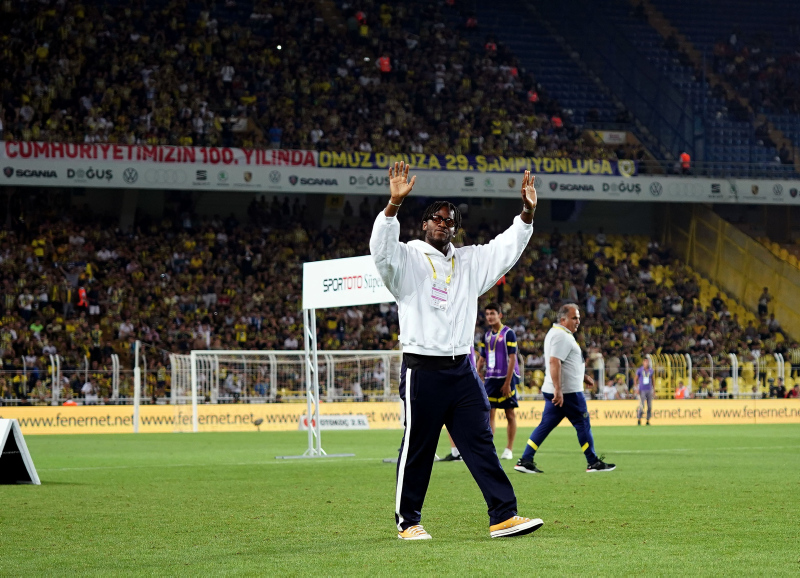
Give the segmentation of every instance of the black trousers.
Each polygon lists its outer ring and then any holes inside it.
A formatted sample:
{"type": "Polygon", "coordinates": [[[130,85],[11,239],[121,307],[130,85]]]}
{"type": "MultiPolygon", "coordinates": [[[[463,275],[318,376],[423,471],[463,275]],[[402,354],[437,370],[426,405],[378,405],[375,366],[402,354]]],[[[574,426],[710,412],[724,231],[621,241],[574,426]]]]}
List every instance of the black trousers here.
{"type": "Polygon", "coordinates": [[[491,525],[500,523],[517,514],[517,503],[513,488],[501,465],[494,446],[489,420],[489,403],[483,386],[473,366],[465,359],[456,368],[441,370],[412,370],[403,362],[401,372],[400,393],[405,409],[405,430],[398,461],[395,514],[398,529],[402,530],[420,523],[422,507],[428,487],[442,425],[446,426],[472,475],[480,488],[486,501],[491,525]]]}

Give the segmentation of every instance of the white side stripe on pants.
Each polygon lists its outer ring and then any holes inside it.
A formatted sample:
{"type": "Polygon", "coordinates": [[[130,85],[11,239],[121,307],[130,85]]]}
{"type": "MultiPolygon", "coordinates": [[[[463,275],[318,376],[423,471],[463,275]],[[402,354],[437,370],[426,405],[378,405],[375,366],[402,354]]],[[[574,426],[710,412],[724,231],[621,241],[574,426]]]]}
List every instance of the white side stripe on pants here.
{"type": "Polygon", "coordinates": [[[398,530],[402,531],[401,525],[404,520],[400,512],[401,499],[404,477],[404,472],[406,465],[410,441],[411,423],[411,401],[412,389],[411,384],[412,370],[407,367],[405,386],[405,416],[406,426],[405,430],[402,450],[398,467],[398,472],[396,492],[396,513],[398,517],[398,530]]]}

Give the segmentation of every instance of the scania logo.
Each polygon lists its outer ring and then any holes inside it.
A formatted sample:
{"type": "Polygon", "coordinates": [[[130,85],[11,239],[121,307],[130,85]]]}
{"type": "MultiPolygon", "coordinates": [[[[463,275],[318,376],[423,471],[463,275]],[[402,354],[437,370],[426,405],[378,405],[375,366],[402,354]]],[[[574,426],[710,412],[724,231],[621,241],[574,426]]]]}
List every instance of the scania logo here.
{"type": "Polygon", "coordinates": [[[274,184],[276,184],[280,182],[281,178],[281,174],[278,170],[274,170],[269,173],[269,181],[274,184]]]}
{"type": "Polygon", "coordinates": [[[338,186],[338,182],[337,179],[321,178],[299,178],[299,185],[312,186],[338,186]]]}
{"type": "Polygon", "coordinates": [[[57,178],[57,174],[55,170],[46,170],[24,169],[16,169],[16,171],[11,167],[4,168],[4,173],[8,177],[15,176],[18,178],[57,178]]]}
{"type": "Polygon", "coordinates": [[[131,184],[135,183],[138,179],[138,171],[134,168],[126,168],[123,173],[123,179],[126,183],[131,184]]]}
{"type": "Polygon", "coordinates": [[[554,181],[550,181],[549,186],[552,191],[556,191],[558,187],[558,183],[554,181]]]}
{"type": "Polygon", "coordinates": [[[186,174],[183,170],[175,169],[154,169],[148,169],[144,174],[144,179],[147,183],[154,184],[163,184],[168,185],[181,184],[186,181],[186,174]]]}
{"type": "Polygon", "coordinates": [[[296,185],[299,179],[298,178],[296,175],[293,175],[289,177],[289,181],[291,185],[296,185]]]}
{"type": "Polygon", "coordinates": [[[798,189],[796,188],[791,188],[789,191],[790,195],[792,198],[796,198],[798,194],[798,189]]]}
{"type": "Polygon", "coordinates": [[[663,191],[662,185],[658,182],[654,182],[650,184],[649,190],[652,196],[657,197],[661,195],[663,191]]]}
{"type": "Polygon", "coordinates": [[[557,185],[558,190],[563,191],[594,191],[594,185],[588,184],[561,183],[563,184],[557,185]]]}

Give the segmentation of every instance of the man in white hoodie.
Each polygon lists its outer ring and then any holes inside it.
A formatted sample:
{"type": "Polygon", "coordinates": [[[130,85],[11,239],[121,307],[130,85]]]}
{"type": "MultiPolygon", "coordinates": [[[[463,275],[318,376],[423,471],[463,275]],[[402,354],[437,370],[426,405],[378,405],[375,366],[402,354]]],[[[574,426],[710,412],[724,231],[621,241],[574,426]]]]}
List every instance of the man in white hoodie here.
{"type": "Polygon", "coordinates": [[[370,242],[370,250],[384,283],[397,300],[403,356],[400,390],[405,410],[405,431],[398,459],[395,516],[400,539],[419,540],[432,538],[419,523],[442,425],[446,426],[487,501],[491,537],[517,536],[533,532],[543,524],[542,520],[518,517],[515,493],[497,457],[489,422],[489,404],[485,391],[473,365],[468,360],[477,317],[478,297],[490,289],[518,261],[532,234],[532,222],[537,200],[533,176],[526,170],[522,182],[522,211],[510,228],[486,245],[455,248],[451,242],[461,224],[461,214],[451,202],[434,202],[424,213],[421,225],[425,240],[414,240],[407,244],[399,242],[400,226],[396,216],[405,198],[411,193],[417,177],[408,180],[409,167],[400,162],[389,170],[391,198],[385,209],[376,217],[370,242]]]}

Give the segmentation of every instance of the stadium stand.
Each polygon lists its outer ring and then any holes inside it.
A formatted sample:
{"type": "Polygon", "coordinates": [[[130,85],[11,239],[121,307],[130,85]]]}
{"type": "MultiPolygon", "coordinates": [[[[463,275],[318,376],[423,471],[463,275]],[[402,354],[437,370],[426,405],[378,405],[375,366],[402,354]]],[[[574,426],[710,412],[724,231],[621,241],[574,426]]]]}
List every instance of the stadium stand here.
{"type": "MultiPolygon", "coordinates": [[[[282,3],[263,0],[189,3],[183,0],[136,0],[103,5],[57,2],[2,2],[0,24],[0,137],[6,140],[208,145],[362,151],[554,156],[577,158],[644,158],[642,146],[603,147],[584,137],[584,125],[621,123],[636,133],[630,114],[547,25],[536,26],[507,0],[470,11],[453,2],[380,4],[368,0],[282,3]]],[[[2,396],[12,400],[39,388],[33,398],[47,397],[47,355],[62,355],[66,368],[90,367],[101,375],[113,352],[129,360],[132,342],[140,338],[163,364],[166,354],[200,347],[296,349],[301,342],[296,302],[302,261],[367,254],[365,227],[379,208],[369,199],[358,205],[358,219],[348,219],[340,229],[311,230],[299,200],[253,201],[245,228],[235,217],[198,216],[188,196],[171,201],[162,221],[140,217],[133,231],[120,231],[90,210],[69,208],[55,196],[3,230],[1,262],[4,312],[0,334],[4,372],[16,377],[0,382],[2,396]],[[21,368],[32,375],[20,381],[21,368]]],[[[796,351],[785,335],[645,237],[536,234],[531,251],[495,291],[508,296],[506,318],[518,327],[527,368],[536,373],[542,338],[560,303],[573,299],[587,308],[583,346],[603,357],[634,363],[647,354],[670,356],[684,351],[724,368],[731,351],[754,365],[771,353],[796,351]]],[[[765,129],[698,73],[674,38],[665,38],[648,22],[643,6],[612,0],[605,8],[620,33],[629,36],[651,62],[670,76],[708,127],[707,159],[725,164],[721,175],[740,175],[737,163],[755,163],[768,177],[793,172],[791,151],[771,147],[765,129]]],[[[762,77],[769,58],[792,58],[792,22],[754,19],[722,50],[717,41],[757,8],[746,8],[712,24],[684,19],[680,3],[653,2],[702,50],[714,51],[716,71],[737,82],[748,66],[758,66],[760,94],[793,87],[774,75],[762,77]],[[760,45],[759,30],[781,36],[781,42],[760,45]]],[[[391,349],[397,345],[397,310],[386,305],[333,312],[320,319],[322,348],[391,349]]],[[[498,231],[487,225],[460,242],[483,243],[498,231]]],[[[759,112],[786,114],[794,105],[766,106],[760,96],[759,112]]],[[[768,245],[781,259],[798,261],[788,248],[768,245]]]]}
{"type": "MultiPolygon", "coordinates": [[[[48,396],[48,354],[62,355],[64,369],[78,377],[86,365],[97,375],[100,398],[108,397],[110,354],[117,353],[129,366],[133,343],[137,338],[149,347],[155,362],[168,363],[167,353],[198,349],[299,349],[302,342],[298,307],[301,262],[367,254],[368,228],[383,199],[365,199],[339,229],[316,230],[304,224],[306,207],[288,198],[252,201],[247,224],[233,217],[197,216],[187,198],[170,204],[163,220],[141,218],[129,234],[112,227],[100,215],[61,206],[54,195],[3,231],[0,258],[4,314],[0,322],[3,371],[6,376],[4,397],[17,400],[24,394],[43,399],[48,396]],[[24,384],[19,378],[23,365],[31,375],[24,384]]],[[[642,355],[689,353],[699,359],[714,358],[719,378],[731,351],[750,363],[790,347],[779,327],[761,319],[684,265],[647,237],[564,234],[537,233],[522,260],[496,289],[485,296],[504,303],[506,322],[517,330],[531,387],[540,379],[542,340],[561,302],[577,301],[586,312],[581,345],[606,357],[638,362],[642,355]]],[[[320,342],[322,349],[376,350],[397,348],[398,323],[395,306],[383,305],[319,312],[320,342]]],[[[485,223],[458,241],[467,244],[488,242],[499,230],[485,223]]],[[[412,221],[404,221],[403,239],[418,237],[412,221]]],[[[70,384],[77,396],[83,383],[70,384]]],[[[154,395],[166,394],[162,386],[154,395]]]]}
{"type": "MultiPolygon", "coordinates": [[[[770,2],[756,4],[742,3],[732,4],[715,0],[699,5],[681,0],[676,2],[653,0],[652,4],[685,36],[702,55],[704,64],[723,79],[739,96],[747,99],[747,108],[728,96],[721,84],[711,89],[702,70],[666,62],[662,64],[685,76],[681,83],[695,98],[695,106],[702,102],[704,115],[711,129],[708,146],[709,160],[728,163],[735,162],[768,163],[776,175],[790,175],[794,173],[792,152],[786,147],[777,147],[771,138],[765,120],[756,115],[767,113],[767,119],[796,143],[796,119],[779,116],[784,112],[796,111],[793,105],[796,70],[797,7],[770,2]]],[[[681,53],[676,40],[672,37],[670,47],[685,63],[687,58],[681,53]]],[[[727,170],[735,176],[737,167],[731,166],[727,170]]]]}
{"type": "Polygon", "coordinates": [[[0,69],[4,71],[0,116],[5,140],[166,144],[436,153],[614,158],[615,151],[581,139],[582,111],[574,120],[520,64],[501,42],[492,49],[471,46],[436,5],[420,2],[376,6],[372,2],[354,3],[325,11],[323,2],[294,2],[290,12],[280,3],[263,2],[201,5],[174,0],[159,2],[112,3],[107,12],[94,5],[55,3],[5,3],[0,33],[8,39],[0,56],[0,69]],[[433,53],[438,54],[431,66],[426,59],[433,53]]]}

